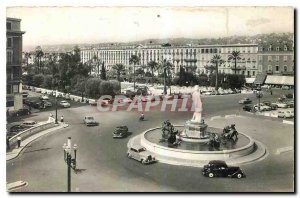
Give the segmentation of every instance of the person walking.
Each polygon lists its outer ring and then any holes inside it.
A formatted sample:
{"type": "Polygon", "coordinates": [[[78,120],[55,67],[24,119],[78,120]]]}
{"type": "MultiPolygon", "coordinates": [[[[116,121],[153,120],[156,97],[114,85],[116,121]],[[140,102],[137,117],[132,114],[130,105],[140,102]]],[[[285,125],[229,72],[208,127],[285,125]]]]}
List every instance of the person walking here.
{"type": "Polygon", "coordinates": [[[63,123],[64,122],[64,118],[62,114],[60,121],[63,123]]]}
{"type": "Polygon", "coordinates": [[[21,137],[19,136],[18,135],[17,140],[18,148],[20,148],[21,144],[21,137]]]}

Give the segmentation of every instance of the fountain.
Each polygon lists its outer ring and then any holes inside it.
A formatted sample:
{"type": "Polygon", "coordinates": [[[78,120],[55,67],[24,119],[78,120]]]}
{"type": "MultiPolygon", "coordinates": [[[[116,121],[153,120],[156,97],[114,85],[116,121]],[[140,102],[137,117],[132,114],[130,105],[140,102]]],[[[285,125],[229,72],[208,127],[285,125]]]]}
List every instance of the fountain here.
{"type": "Polygon", "coordinates": [[[168,120],[163,122],[162,127],[152,128],[133,138],[128,143],[128,147],[133,144],[139,144],[144,147],[149,151],[153,153],[160,162],[172,164],[191,166],[198,166],[205,163],[210,160],[223,160],[229,163],[233,162],[238,163],[244,163],[248,161],[253,161],[265,155],[266,151],[265,147],[260,142],[256,141],[249,136],[236,130],[234,125],[228,126],[224,128],[218,128],[207,125],[202,117],[202,112],[203,108],[200,94],[199,87],[195,86],[192,96],[194,113],[192,119],[185,122],[185,125],[172,125],[168,120]]]}

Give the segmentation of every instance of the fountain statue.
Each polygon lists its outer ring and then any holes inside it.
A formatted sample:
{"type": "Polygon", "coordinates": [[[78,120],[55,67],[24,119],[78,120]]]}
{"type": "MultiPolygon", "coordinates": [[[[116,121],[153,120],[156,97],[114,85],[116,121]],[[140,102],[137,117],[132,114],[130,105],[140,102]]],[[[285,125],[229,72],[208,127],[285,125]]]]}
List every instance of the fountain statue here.
{"type": "Polygon", "coordinates": [[[192,109],[194,112],[192,119],[187,121],[184,129],[178,136],[181,140],[185,141],[198,142],[208,142],[209,140],[209,135],[206,130],[207,130],[207,125],[202,118],[202,112],[203,108],[200,94],[200,90],[198,85],[194,86],[194,91],[192,95],[192,103],[193,101],[192,109]]]}

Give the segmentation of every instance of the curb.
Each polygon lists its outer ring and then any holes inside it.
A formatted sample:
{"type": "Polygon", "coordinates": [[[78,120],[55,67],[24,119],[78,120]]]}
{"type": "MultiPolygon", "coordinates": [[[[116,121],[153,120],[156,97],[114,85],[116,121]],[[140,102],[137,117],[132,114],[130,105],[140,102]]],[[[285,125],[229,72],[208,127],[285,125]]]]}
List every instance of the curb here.
{"type": "Polygon", "coordinates": [[[25,186],[27,186],[28,183],[24,181],[18,181],[11,183],[7,184],[7,191],[9,192],[25,186]]]}
{"type": "MultiPolygon", "coordinates": [[[[6,155],[6,161],[9,161],[14,159],[18,157],[22,151],[26,148],[27,145],[39,138],[51,132],[55,131],[59,129],[65,128],[69,126],[68,124],[63,124],[65,125],[61,125],[47,129],[43,131],[40,131],[39,133],[32,136],[28,138],[27,139],[28,139],[32,137],[35,137],[31,140],[30,140],[23,145],[17,153],[12,153],[12,155],[14,156],[10,157],[7,152],[6,155]],[[46,131],[46,133],[42,133],[44,132],[46,131]],[[37,135],[36,136],[36,137],[33,136],[37,135]]],[[[23,142],[27,140],[25,139],[25,140],[23,142]]]]}

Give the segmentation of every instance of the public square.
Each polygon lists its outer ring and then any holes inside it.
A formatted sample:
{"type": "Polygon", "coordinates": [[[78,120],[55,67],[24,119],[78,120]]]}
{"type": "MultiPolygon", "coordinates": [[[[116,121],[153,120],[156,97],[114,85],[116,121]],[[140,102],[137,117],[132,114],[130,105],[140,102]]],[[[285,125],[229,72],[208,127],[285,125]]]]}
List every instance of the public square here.
{"type": "MultiPolygon", "coordinates": [[[[242,111],[238,101],[246,96],[256,101],[255,94],[234,94],[221,96],[206,96],[202,97],[204,108],[204,119],[210,123],[223,128],[226,124],[235,123],[238,130],[244,131],[249,135],[263,143],[267,149],[267,155],[256,161],[240,165],[247,176],[243,179],[213,178],[207,178],[202,175],[201,168],[171,165],[160,163],[145,165],[126,157],[128,139],[151,127],[160,126],[162,121],[168,119],[175,124],[182,124],[192,116],[192,112],[161,112],[159,108],[145,113],[146,121],[138,122],[139,112],[118,111],[114,112],[99,112],[96,107],[85,104],[78,104],[66,109],[58,109],[59,118],[62,114],[70,126],[41,137],[27,146],[18,158],[7,161],[7,183],[20,180],[28,182],[28,185],[16,190],[22,192],[66,192],[67,167],[63,159],[63,151],[62,146],[66,141],[68,137],[72,137],[72,141],[78,145],[78,174],[72,173],[72,191],[87,192],[128,192],[133,191],[148,192],[171,192],[175,191],[182,192],[221,192],[293,191],[294,185],[294,152],[293,147],[294,143],[293,125],[283,124],[281,118],[273,118],[255,115],[242,111]],[[123,139],[112,139],[112,130],[119,125],[127,125],[132,134],[128,137],[123,139]],[[92,116],[99,122],[99,126],[92,126],[88,127],[83,124],[83,118],[86,114],[92,116]],[[289,147],[293,148],[279,154],[278,150],[289,147]],[[239,115],[242,117],[231,117],[225,118],[226,115],[239,115]],[[210,121],[210,118],[218,115],[222,117],[210,121]]],[[[24,117],[25,120],[33,120],[42,121],[47,120],[50,112],[54,113],[53,109],[40,112],[24,117]]],[[[273,95],[265,94],[264,100],[274,100],[287,91],[277,89],[273,95]]],[[[40,94],[30,92],[34,97],[40,94]]]]}

